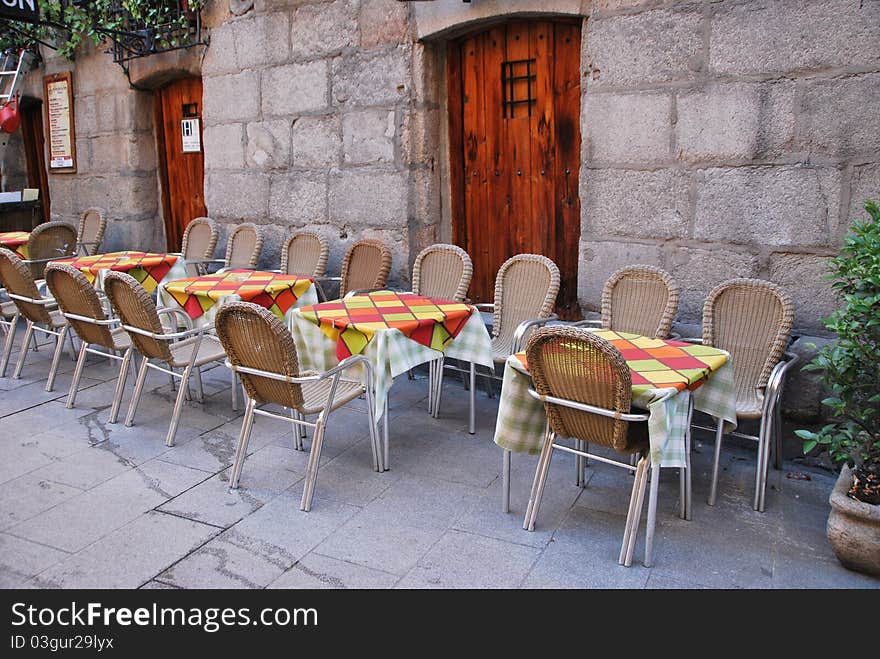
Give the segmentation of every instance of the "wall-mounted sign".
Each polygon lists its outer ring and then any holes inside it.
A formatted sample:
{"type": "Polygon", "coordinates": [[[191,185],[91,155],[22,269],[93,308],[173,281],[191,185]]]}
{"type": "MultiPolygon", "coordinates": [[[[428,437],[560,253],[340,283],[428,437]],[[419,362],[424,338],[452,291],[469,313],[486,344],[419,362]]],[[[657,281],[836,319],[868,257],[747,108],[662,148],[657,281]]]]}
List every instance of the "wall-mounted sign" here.
{"type": "Polygon", "coordinates": [[[201,151],[199,119],[185,119],[181,120],[182,150],[185,153],[197,153],[201,151]]]}
{"type": "Polygon", "coordinates": [[[71,71],[44,77],[44,94],[46,113],[46,125],[48,130],[49,164],[50,171],[57,173],[76,173],[75,133],[73,107],[71,71]]]}
{"type": "Polygon", "coordinates": [[[21,21],[30,22],[37,22],[39,19],[39,9],[37,0],[0,0],[0,17],[21,21]]]}

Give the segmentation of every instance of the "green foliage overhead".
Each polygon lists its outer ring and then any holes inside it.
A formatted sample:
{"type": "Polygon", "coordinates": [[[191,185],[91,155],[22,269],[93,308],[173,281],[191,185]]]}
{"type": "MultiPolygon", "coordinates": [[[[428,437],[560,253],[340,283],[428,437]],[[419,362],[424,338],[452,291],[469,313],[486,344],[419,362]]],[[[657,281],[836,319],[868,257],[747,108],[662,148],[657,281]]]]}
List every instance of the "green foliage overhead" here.
{"type": "Polygon", "coordinates": [[[829,263],[833,286],[843,299],[843,306],[823,321],[826,327],[837,334],[838,342],[822,349],[805,370],[822,371],[824,384],[833,394],[821,402],[832,410],[834,423],[826,425],[818,433],[800,429],[795,433],[804,440],[804,451],[808,452],[819,446],[827,448],[832,458],[851,467],[854,474],[854,481],[850,496],[869,503],[880,504],[880,207],[877,202],[867,201],[864,206],[869,218],[854,222],[839,255],[829,263]]]}

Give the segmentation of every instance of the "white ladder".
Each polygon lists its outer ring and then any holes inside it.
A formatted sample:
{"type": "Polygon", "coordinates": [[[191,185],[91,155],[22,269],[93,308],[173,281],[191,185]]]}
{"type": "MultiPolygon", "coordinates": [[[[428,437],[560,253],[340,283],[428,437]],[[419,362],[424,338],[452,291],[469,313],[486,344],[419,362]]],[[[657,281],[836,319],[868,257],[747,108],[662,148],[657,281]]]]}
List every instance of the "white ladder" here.
{"type": "Polygon", "coordinates": [[[26,51],[23,49],[18,53],[5,52],[0,59],[0,105],[7,103],[13,98],[25,55],[26,51]]]}

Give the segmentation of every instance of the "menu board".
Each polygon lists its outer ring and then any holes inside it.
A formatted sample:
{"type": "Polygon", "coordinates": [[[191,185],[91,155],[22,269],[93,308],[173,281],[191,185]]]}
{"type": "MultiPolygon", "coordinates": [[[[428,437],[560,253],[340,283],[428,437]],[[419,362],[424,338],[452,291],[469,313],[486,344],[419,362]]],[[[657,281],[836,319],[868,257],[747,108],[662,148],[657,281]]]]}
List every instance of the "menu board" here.
{"type": "Polygon", "coordinates": [[[71,72],[65,72],[44,77],[44,95],[46,111],[46,124],[48,131],[49,159],[49,171],[72,173],[76,171],[75,132],[74,121],[71,72]]]}

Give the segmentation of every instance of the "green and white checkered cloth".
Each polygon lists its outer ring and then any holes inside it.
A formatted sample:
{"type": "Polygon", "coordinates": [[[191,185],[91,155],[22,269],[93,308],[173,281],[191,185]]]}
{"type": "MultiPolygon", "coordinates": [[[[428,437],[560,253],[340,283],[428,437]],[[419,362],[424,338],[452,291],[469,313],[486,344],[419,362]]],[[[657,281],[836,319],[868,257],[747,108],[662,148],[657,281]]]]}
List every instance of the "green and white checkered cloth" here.
{"type": "MultiPolygon", "coordinates": [[[[707,381],[694,392],[671,389],[650,389],[633,398],[632,405],[649,411],[649,439],[652,464],[664,467],[685,467],[685,440],[689,419],[688,411],[689,397],[694,395],[694,408],[725,420],[725,428],[729,431],[736,427],[736,396],[733,379],[733,367],[728,357],[727,363],[711,375],[707,381]]],[[[541,451],[547,421],[543,403],[528,394],[531,378],[520,360],[512,355],[506,360],[494,440],[502,448],[518,453],[537,454],[541,451]]]]}
{"type": "MultiPolygon", "coordinates": [[[[454,340],[450,342],[442,353],[427,347],[407,337],[397,329],[377,329],[362,354],[373,365],[376,413],[376,419],[380,418],[394,378],[421,364],[435,360],[442,355],[475,363],[491,368],[493,364],[490,337],[479,313],[474,312],[454,340]]],[[[325,371],[337,365],[336,342],[331,339],[314,323],[306,318],[296,309],[287,314],[287,322],[295,342],[300,367],[305,370],[325,371]]]]}
{"type": "MultiPolygon", "coordinates": [[[[194,327],[200,327],[209,326],[213,328],[217,312],[225,303],[242,300],[236,293],[223,297],[215,304],[210,307],[200,316],[192,321],[194,327]]],[[[165,283],[190,276],[185,274],[174,278],[166,277],[157,289],[157,300],[160,308],[171,307],[186,313],[174,297],[165,290],[165,283]]],[[[290,327],[290,316],[294,309],[319,303],[318,302],[317,288],[313,283],[293,304],[286,312],[284,322],[290,327]]]]}

